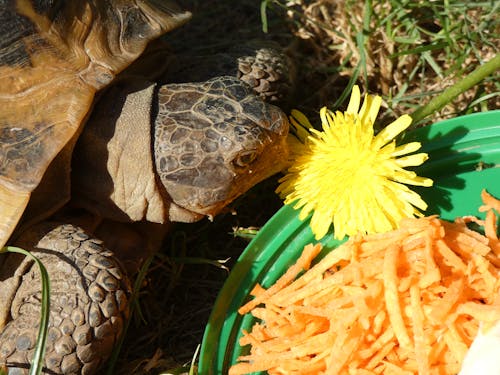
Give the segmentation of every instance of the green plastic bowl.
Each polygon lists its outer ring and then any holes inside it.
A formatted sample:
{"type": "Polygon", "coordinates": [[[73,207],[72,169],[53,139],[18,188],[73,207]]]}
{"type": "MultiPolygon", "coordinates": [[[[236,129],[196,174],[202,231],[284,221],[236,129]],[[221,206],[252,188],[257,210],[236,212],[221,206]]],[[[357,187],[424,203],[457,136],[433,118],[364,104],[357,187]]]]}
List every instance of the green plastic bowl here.
{"type": "MultiPolygon", "coordinates": [[[[406,134],[404,142],[416,141],[422,142],[422,151],[429,153],[429,160],[416,170],[419,175],[432,178],[434,182],[434,187],[417,189],[429,206],[426,214],[439,214],[443,219],[452,220],[457,216],[470,215],[479,215],[478,208],[481,204],[480,192],[485,188],[495,196],[500,197],[500,111],[493,111],[464,116],[440,122],[428,127],[415,130],[406,134]]],[[[236,310],[249,299],[249,292],[258,281],[266,288],[273,284],[297,258],[305,245],[314,241],[314,236],[310,230],[308,220],[302,221],[298,220],[298,212],[289,206],[284,206],[263,227],[241,255],[220,292],[215,304],[205,331],[200,353],[199,370],[200,375],[218,375],[227,374],[230,366],[235,363],[238,357],[247,353],[249,348],[239,346],[238,341],[241,335],[242,329],[250,330],[255,320],[250,315],[240,316],[236,310]]],[[[325,253],[341,244],[329,235],[321,240],[325,253]]]]}

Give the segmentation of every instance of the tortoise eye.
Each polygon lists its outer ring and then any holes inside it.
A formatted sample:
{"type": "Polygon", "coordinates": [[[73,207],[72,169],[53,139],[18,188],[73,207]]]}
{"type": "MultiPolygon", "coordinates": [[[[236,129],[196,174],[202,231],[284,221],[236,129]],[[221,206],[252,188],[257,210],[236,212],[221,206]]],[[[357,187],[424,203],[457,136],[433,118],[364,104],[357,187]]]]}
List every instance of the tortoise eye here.
{"type": "Polygon", "coordinates": [[[256,159],[258,154],[255,150],[251,150],[253,151],[246,151],[239,154],[237,156],[232,162],[233,166],[237,168],[242,168],[246,167],[250,164],[256,159]]]}

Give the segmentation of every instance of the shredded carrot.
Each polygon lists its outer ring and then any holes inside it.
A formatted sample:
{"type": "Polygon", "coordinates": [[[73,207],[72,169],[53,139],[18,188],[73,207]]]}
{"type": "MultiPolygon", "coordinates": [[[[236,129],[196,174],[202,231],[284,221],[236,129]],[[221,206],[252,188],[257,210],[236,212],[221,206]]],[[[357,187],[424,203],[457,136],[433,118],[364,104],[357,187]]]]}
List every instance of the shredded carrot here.
{"type": "Polygon", "coordinates": [[[240,314],[251,313],[257,320],[250,332],[243,332],[239,345],[250,345],[249,354],[240,357],[230,370],[229,375],[238,375],[265,371],[269,374],[361,374],[431,374],[450,375],[459,372],[464,358],[480,327],[490,327],[500,320],[500,247],[497,230],[497,214],[500,207],[500,201],[483,190],[481,211],[487,213],[484,221],[467,215],[450,223],[433,216],[403,220],[399,229],[387,233],[354,237],[328,254],[314,265],[314,259],[321,250],[320,244],[306,246],[302,255],[274,285],[267,289],[257,284],[251,294],[255,297],[239,309],[240,314]],[[469,223],[483,227],[484,235],[468,228],[469,223]]]}
{"type": "Polygon", "coordinates": [[[497,199],[490,194],[485,190],[484,189],[481,193],[481,198],[483,202],[484,205],[479,208],[480,212],[481,211],[492,209],[497,210],[495,211],[500,212],[500,200],[497,199]]]}
{"type": "Polygon", "coordinates": [[[262,287],[258,284],[254,289],[255,298],[244,306],[240,308],[238,312],[241,314],[245,314],[275,292],[282,289],[290,283],[300,271],[308,269],[311,263],[321,250],[321,246],[318,244],[316,245],[307,245],[302,253],[302,254],[295,264],[289,268],[285,274],[271,287],[268,290],[262,291],[262,287]]]}

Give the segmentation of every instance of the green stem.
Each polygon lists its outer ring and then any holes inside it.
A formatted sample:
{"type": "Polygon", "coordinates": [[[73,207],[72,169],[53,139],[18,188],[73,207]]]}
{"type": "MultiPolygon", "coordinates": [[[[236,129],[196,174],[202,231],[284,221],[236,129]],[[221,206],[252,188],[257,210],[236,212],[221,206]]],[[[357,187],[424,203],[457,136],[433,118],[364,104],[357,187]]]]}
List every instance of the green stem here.
{"type": "Polygon", "coordinates": [[[429,115],[434,113],[442,108],[459,95],[472,87],[496,71],[500,69],[500,54],[497,54],[495,57],[477,68],[463,79],[452,86],[446,89],[439,95],[430,100],[426,105],[422,106],[415,110],[411,116],[414,124],[420,121],[429,115]]]}
{"type": "Polygon", "coordinates": [[[37,375],[41,374],[43,366],[43,359],[44,355],[48,330],[50,306],[50,282],[48,272],[40,260],[29,252],[23,249],[16,247],[8,246],[0,249],[0,253],[7,252],[18,253],[32,258],[38,266],[40,270],[42,286],[41,311],[41,315],[36,345],[31,367],[30,368],[29,375],[37,375]]]}

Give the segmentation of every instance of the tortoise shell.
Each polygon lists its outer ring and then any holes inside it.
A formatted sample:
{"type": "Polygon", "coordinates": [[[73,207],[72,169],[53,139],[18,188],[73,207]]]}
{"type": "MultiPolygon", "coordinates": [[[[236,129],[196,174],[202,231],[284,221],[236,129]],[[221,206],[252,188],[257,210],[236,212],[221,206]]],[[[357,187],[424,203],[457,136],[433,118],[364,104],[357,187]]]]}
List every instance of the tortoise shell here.
{"type": "Polygon", "coordinates": [[[73,141],[79,136],[85,118],[91,107],[96,91],[106,86],[122,70],[141,54],[149,41],[187,21],[191,14],[181,10],[169,1],[151,0],[90,0],[86,1],[42,0],[1,0],[0,15],[0,121],[0,210],[2,217],[0,224],[0,248],[5,244],[21,217],[33,191],[39,184],[52,160],[67,146],[66,152],[71,154],[73,141]]]}

